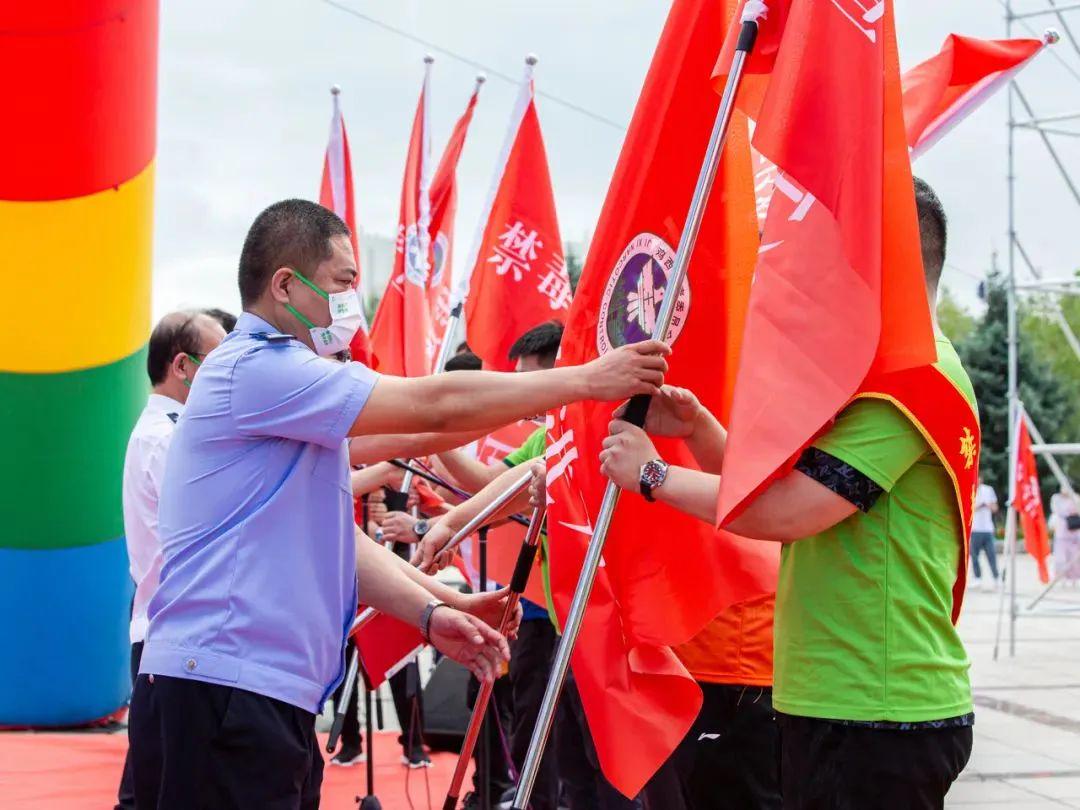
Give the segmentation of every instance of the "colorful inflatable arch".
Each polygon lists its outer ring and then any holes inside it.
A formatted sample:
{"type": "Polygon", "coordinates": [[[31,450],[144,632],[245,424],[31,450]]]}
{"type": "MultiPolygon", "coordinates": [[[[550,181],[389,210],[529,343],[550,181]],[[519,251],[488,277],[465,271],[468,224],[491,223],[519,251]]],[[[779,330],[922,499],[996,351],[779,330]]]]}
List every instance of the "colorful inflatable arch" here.
{"type": "Polygon", "coordinates": [[[157,0],[63,0],[59,2],[4,3],[0,8],[0,103],[0,261],[5,306],[0,322],[0,683],[0,726],[52,726],[88,723],[121,709],[130,691],[127,626],[131,594],[121,515],[121,474],[127,438],[146,396],[145,345],[149,328],[153,178],[156,125],[157,0]]]}

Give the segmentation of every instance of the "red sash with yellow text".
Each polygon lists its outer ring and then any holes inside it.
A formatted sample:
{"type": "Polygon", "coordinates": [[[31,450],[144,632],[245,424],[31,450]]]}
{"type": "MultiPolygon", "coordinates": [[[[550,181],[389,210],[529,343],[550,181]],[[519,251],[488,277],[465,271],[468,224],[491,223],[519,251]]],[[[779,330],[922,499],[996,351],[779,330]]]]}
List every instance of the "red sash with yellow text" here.
{"type": "Polygon", "coordinates": [[[977,411],[961,390],[936,366],[929,365],[868,379],[853,399],[875,398],[889,401],[905,414],[925,438],[951,478],[962,525],[961,550],[953,593],[952,621],[958,620],[965,590],[968,553],[978,475],[981,435],[977,411]]]}

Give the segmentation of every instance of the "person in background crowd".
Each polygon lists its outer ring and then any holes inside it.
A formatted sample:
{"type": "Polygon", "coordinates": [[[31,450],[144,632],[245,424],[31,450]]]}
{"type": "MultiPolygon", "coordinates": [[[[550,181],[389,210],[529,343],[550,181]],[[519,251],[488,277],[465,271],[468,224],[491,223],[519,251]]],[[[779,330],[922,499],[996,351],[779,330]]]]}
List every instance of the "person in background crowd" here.
{"type": "Polygon", "coordinates": [[[1064,582],[1071,587],[1076,587],[1080,577],[1080,504],[1076,494],[1063,487],[1051,497],[1051,530],[1053,537],[1054,577],[1063,576],[1064,582]]]}
{"type": "Polygon", "coordinates": [[[232,332],[235,327],[237,321],[237,317],[228,311],[218,308],[210,308],[202,311],[207,315],[219,322],[226,333],[232,332]]]}
{"type": "Polygon", "coordinates": [[[994,518],[999,509],[997,496],[992,486],[983,482],[981,475],[976,494],[970,546],[970,554],[973,578],[970,586],[979,589],[983,589],[979,559],[980,553],[985,554],[990,572],[990,579],[985,588],[993,591],[999,576],[996,557],[994,518]]]}
{"type": "MultiPolygon", "coordinates": [[[[152,331],[148,346],[147,369],[151,387],[151,394],[130,436],[125,457],[122,484],[122,501],[125,535],[131,574],[135,587],[130,627],[132,684],[136,679],[148,624],[147,606],[158,585],[162,561],[161,543],[158,534],[158,503],[166,456],[176,423],[182,413],[194,378],[202,361],[224,339],[225,331],[211,316],[194,312],[174,312],[164,317],[152,331]]],[[[129,749],[122,774],[117,807],[126,810],[134,807],[134,791],[129,749]]]]}

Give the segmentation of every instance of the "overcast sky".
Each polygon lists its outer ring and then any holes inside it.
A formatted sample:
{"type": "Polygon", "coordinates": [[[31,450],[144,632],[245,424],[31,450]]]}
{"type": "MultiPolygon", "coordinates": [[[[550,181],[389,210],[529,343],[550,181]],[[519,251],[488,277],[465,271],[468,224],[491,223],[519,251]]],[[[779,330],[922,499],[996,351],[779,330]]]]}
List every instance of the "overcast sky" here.
{"type": "MultiPolygon", "coordinates": [[[[367,233],[394,234],[408,133],[422,75],[424,48],[320,0],[186,0],[162,4],[154,285],[154,317],[181,306],[239,307],[235,281],[236,261],[248,224],[265,205],[287,196],[316,197],[330,114],[329,85],[339,83],[352,150],[360,225],[367,233]]],[[[456,0],[451,2],[333,0],[516,78],[527,52],[538,53],[537,88],[626,126],[670,3],[660,0],[456,0]]],[[[952,219],[947,284],[966,302],[997,248],[1006,261],[1006,107],[1003,93],[921,159],[915,170],[938,188],[952,219]]],[[[544,98],[537,103],[548,150],[563,239],[578,240],[592,232],[623,137],[622,130],[544,98]]],[[[1080,264],[1080,211],[1033,132],[1018,133],[1019,233],[1034,261],[1049,275],[1067,275],[1080,264]]],[[[458,256],[464,262],[517,88],[492,75],[483,91],[459,169],[458,256]]],[[[906,68],[933,54],[950,31],[988,38],[1004,36],[1003,8],[997,0],[898,0],[901,65],[906,68]]],[[[476,69],[437,52],[432,85],[433,150],[436,158],[472,87],[476,69]]],[[[1039,116],[1080,110],[1080,81],[1046,53],[1021,77],[1021,86],[1039,116]]],[[[1053,137],[1063,159],[1080,176],[1080,152],[1075,138],[1053,137]]],[[[1080,57],[1065,39],[1055,50],[1080,75],[1080,57]]],[[[1044,0],[1017,0],[1018,10],[1045,7],[1044,0]]],[[[1029,22],[1038,31],[1057,21],[1047,16],[1029,22]]],[[[1069,20],[1080,34],[1080,13],[1069,20]]]]}

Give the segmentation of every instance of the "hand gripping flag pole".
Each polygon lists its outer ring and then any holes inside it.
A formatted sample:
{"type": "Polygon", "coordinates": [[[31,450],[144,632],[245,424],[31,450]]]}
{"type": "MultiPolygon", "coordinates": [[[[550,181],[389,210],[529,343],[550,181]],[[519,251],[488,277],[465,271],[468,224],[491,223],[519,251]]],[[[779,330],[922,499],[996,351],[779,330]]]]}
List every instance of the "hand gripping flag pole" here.
{"type": "MultiPolygon", "coordinates": [[[[509,597],[498,627],[499,632],[505,634],[511,619],[526,587],[540,543],[540,534],[546,511],[544,507],[535,507],[513,572],[509,597]]],[[[494,686],[494,682],[484,682],[476,699],[444,804],[443,810],[455,810],[464,779],[483,725],[494,686]]]]}
{"type": "MultiPolygon", "coordinates": [[[[454,535],[442,551],[451,551],[455,549],[476,530],[488,522],[498,512],[528,487],[531,479],[531,473],[525,473],[454,535]]],[[[328,753],[333,753],[336,748],[343,726],[346,714],[354,692],[359,665],[359,653],[355,647],[348,663],[342,695],[335,709],[335,714],[326,748],[328,753]]],[[[368,606],[356,616],[348,635],[354,635],[377,615],[378,611],[368,606]]]]}
{"type": "MultiPolygon", "coordinates": [[[[758,32],[758,22],[767,12],[766,4],[757,0],[746,2],[741,19],[741,33],[680,240],[675,265],[667,283],[664,299],[651,337],[661,340],[667,335],[680,289],[684,282],[704,213],[718,168],[746,58],[753,48],[758,32]]],[[[609,482],[605,491],[599,513],[555,656],[512,806],[513,810],[524,810],[528,807],[541,760],[551,731],[556,707],[566,678],[572,652],[582,625],[587,605],[601,560],[606,537],[620,494],[619,487],[609,482]]],[[[648,396],[638,395],[631,400],[623,418],[639,427],[644,425],[650,401],[648,396]]]]}

